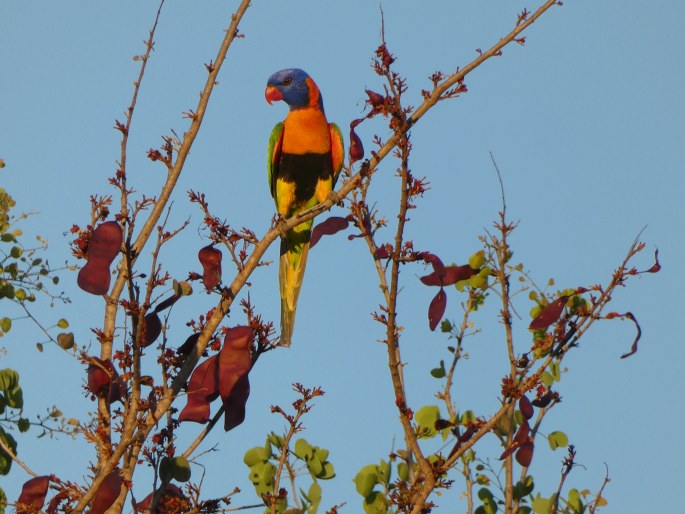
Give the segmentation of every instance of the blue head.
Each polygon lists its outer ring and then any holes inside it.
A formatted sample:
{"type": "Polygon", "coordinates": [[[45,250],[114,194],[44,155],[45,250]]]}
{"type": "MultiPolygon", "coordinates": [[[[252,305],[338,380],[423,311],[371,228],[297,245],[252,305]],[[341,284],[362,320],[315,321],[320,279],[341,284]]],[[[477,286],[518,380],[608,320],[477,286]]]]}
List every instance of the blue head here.
{"type": "Polygon", "coordinates": [[[267,86],[265,93],[266,100],[270,105],[273,101],[282,100],[288,104],[291,110],[312,107],[317,107],[323,110],[323,103],[319,89],[309,75],[304,71],[300,69],[285,69],[275,73],[268,79],[267,86]]]}

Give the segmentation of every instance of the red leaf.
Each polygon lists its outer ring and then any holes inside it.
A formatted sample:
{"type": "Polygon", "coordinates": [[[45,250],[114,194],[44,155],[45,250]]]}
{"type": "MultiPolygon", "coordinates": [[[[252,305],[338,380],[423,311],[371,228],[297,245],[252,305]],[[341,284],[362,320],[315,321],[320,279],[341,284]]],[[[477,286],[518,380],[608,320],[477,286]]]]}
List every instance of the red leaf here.
{"type": "Polygon", "coordinates": [[[660,271],[661,270],[661,266],[658,260],[658,249],[656,249],[654,259],[655,257],[655,262],[653,266],[647,270],[646,270],[640,273],[656,273],[660,271]]]}
{"type": "Polygon", "coordinates": [[[209,420],[210,414],[210,402],[217,398],[219,394],[219,382],[218,371],[219,355],[214,355],[196,367],[189,381],[187,391],[187,404],[181,412],[179,416],[179,421],[190,421],[200,423],[205,423],[209,420]]]}
{"type": "Polygon", "coordinates": [[[363,158],[364,156],[364,150],[362,141],[356,133],[354,127],[359,123],[352,122],[350,125],[350,145],[348,150],[351,164],[363,158]]]}
{"type": "Polygon", "coordinates": [[[519,446],[529,439],[530,428],[528,422],[524,421],[519,428],[513,440],[514,444],[517,446],[519,446]]]}
{"type": "Polygon", "coordinates": [[[332,235],[347,228],[350,222],[346,218],[340,217],[329,217],[328,219],[316,225],[313,229],[310,241],[310,249],[315,246],[323,235],[332,235]]]}
{"type": "Polygon", "coordinates": [[[83,290],[95,295],[103,295],[108,292],[111,278],[109,266],[116,257],[123,241],[123,233],[119,224],[115,221],[101,223],[94,231],[88,244],[87,255],[88,261],[80,271],[77,277],[77,285],[83,290]]]}
{"type": "Polygon", "coordinates": [[[546,392],[531,402],[533,406],[540,408],[544,408],[548,406],[551,401],[553,397],[551,390],[547,390],[546,392]]]}
{"type": "Polygon", "coordinates": [[[440,290],[431,302],[428,312],[429,326],[430,330],[434,331],[442,319],[446,309],[447,298],[443,288],[441,286],[440,290]]]}
{"type": "Polygon", "coordinates": [[[16,514],[37,514],[42,508],[46,497],[49,484],[49,476],[40,476],[31,479],[23,484],[21,493],[16,503],[16,514]]]}
{"type": "Polygon", "coordinates": [[[531,464],[534,450],[534,444],[531,442],[526,442],[521,445],[516,452],[515,457],[516,461],[523,467],[527,467],[531,464]]]}
{"type": "Polygon", "coordinates": [[[221,267],[222,253],[219,249],[215,248],[211,245],[202,248],[198,253],[198,257],[203,268],[203,273],[202,277],[203,283],[207,291],[211,291],[220,283],[222,271],[221,267]]]}
{"type": "Polygon", "coordinates": [[[199,338],[200,334],[199,332],[191,335],[186,340],[181,346],[177,348],[176,353],[183,355],[189,355],[194,348],[199,338]]]}
{"type": "Polygon", "coordinates": [[[143,331],[141,342],[141,347],[146,347],[150,345],[158,338],[161,333],[162,327],[161,320],[156,312],[152,312],[145,315],[142,329],[143,331]]]}
{"type": "MultiPolygon", "coordinates": [[[[176,499],[185,499],[182,489],[174,484],[167,484],[164,492],[157,505],[155,514],[166,514],[169,510],[167,507],[168,501],[176,499]]],[[[142,512],[150,509],[154,493],[154,492],[148,495],[141,501],[133,504],[134,512],[142,512]]],[[[178,508],[171,510],[174,512],[178,511],[178,508]]]]}
{"type": "Polygon", "coordinates": [[[91,508],[88,514],[103,514],[112,505],[119,495],[123,484],[123,480],[118,471],[115,469],[105,477],[97,491],[91,503],[91,508]]]}
{"type": "Polygon", "coordinates": [[[366,89],[365,91],[369,98],[367,101],[373,108],[379,107],[385,103],[385,97],[382,95],[373,91],[366,89]]]}
{"type": "Polygon", "coordinates": [[[558,298],[546,306],[542,310],[532,321],[529,326],[529,330],[546,330],[551,325],[558,321],[568,300],[569,296],[565,295],[558,298]]]}
{"type": "Polygon", "coordinates": [[[249,384],[247,376],[251,366],[251,342],[254,335],[253,330],[246,326],[240,326],[230,329],[226,334],[223,346],[219,354],[219,393],[226,411],[225,416],[225,430],[228,431],[243,422],[245,405],[249,394],[249,384]]]}
{"type": "Polygon", "coordinates": [[[87,389],[92,393],[97,395],[108,390],[111,380],[111,378],[115,372],[112,362],[108,360],[104,360],[94,357],[91,359],[97,363],[90,363],[87,369],[87,389]]]}
{"type": "Polygon", "coordinates": [[[524,394],[519,400],[519,409],[521,413],[526,420],[530,420],[534,414],[534,410],[532,405],[530,401],[524,394]]]}
{"type": "Polygon", "coordinates": [[[468,265],[456,265],[444,266],[430,274],[419,278],[423,284],[430,286],[443,286],[452,285],[462,280],[466,280],[480,271],[472,268],[468,265]]]}
{"type": "Polygon", "coordinates": [[[630,351],[622,355],[621,358],[625,358],[630,356],[637,352],[638,346],[638,342],[641,337],[641,329],[639,324],[634,316],[631,312],[626,312],[623,316],[633,321],[637,329],[637,333],[633,343],[630,351]]]}

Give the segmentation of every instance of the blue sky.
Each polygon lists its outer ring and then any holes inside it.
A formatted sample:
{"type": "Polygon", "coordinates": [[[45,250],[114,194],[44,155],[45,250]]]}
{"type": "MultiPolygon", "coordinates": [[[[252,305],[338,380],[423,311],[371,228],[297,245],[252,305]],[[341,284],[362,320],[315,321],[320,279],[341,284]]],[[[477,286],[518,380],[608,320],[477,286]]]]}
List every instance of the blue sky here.
{"type": "MultiPolygon", "coordinates": [[[[612,310],[634,312],[644,330],[638,354],[620,361],[635,335],[631,324],[619,321],[599,323],[564,362],[568,368],[559,388],[564,400],[549,418],[547,430],[564,429],[577,449],[580,464],[569,483],[596,491],[609,465],[608,513],[675,512],[680,505],[677,493],[685,484],[681,468],[685,453],[680,428],[685,420],[682,396],[685,352],[680,324],[685,255],[683,220],[685,116],[682,25],[685,7],[674,2],[600,1],[581,0],[551,10],[528,31],[526,47],[514,45],[467,77],[468,94],[440,105],[413,128],[413,173],[429,178],[431,188],[413,213],[408,237],[449,262],[462,262],[479,248],[478,235],[491,226],[500,206],[500,190],[490,158],[491,151],[503,173],[509,216],[521,222],[512,239],[516,256],[541,284],[553,276],[559,289],[607,282],[640,229],[647,248],[635,263],[638,268],[651,267],[653,250],[659,247],[662,273],[637,278],[616,293],[612,310]]],[[[118,134],[112,127],[128,105],[138,66],[131,56],[141,53],[157,7],[156,2],[42,2],[4,2],[0,7],[0,155],[8,165],[0,173],[0,184],[16,198],[19,211],[40,211],[23,225],[28,237],[38,233],[50,241],[49,257],[54,264],[70,259],[65,233],[71,225],[88,223],[88,194],[113,194],[107,183],[119,154],[118,134]]],[[[199,268],[194,255],[203,242],[200,211],[186,202],[187,189],[204,192],[213,210],[234,225],[265,233],[274,210],[265,179],[265,150],[270,128],[286,114],[284,105],[267,106],[263,94],[267,76],[284,67],[304,67],[321,87],[329,119],[344,127],[364,109],[364,88],[381,89],[369,64],[379,40],[379,4],[362,0],[342,2],[297,0],[290,2],[253,2],[240,29],[246,35],[230,51],[202,128],[176,192],[171,224],[190,218],[190,228],[162,256],[171,274],[180,278],[199,268]]],[[[283,427],[268,407],[294,400],[289,384],[296,380],[328,391],[306,421],[309,442],[328,448],[339,476],[324,491],[324,506],[348,500],[347,512],[357,512],[359,499],[350,480],[361,466],[385,458],[400,434],[381,344],[382,330],[368,314],[380,303],[373,267],[360,241],[340,237],[324,239],[310,256],[292,348],[267,355],[252,375],[253,390],[246,423],[229,434],[215,433],[210,440],[220,451],[204,456],[206,495],[220,496],[237,485],[244,489],[238,505],[255,501],[241,459],[245,450],[263,442],[265,432],[283,427]]],[[[194,107],[205,79],[204,64],[214,57],[235,2],[168,2],[160,20],[154,52],[140,97],[129,147],[129,180],[141,194],[154,194],[164,178],[162,167],[144,156],[171,128],[181,134],[187,124],[180,113],[194,107]]],[[[384,2],[386,40],[409,84],[408,101],[416,106],[432,72],[463,66],[511,29],[518,11],[537,5],[520,1],[384,2]]],[[[79,416],[94,407],[80,389],[85,375],[79,364],[53,347],[40,354],[35,350],[36,331],[24,324],[0,342],[8,351],[0,366],[18,369],[32,414],[56,403],[68,416],[79,416]]],[[[413,406],[435,403],[437,384],[426,376],[445,354],[445,336],[427,331],[426,308],[435,291],[419,285],[422,265],[405,268],[400,302],[409,399],[413,406]]],[[[457,392],[464,406],[485,415],[495,409],[503,367],[501,327],[488,310],[474,319],[483,332],[468,343],[471,357],[461,372],[457,392]]],[[[62,439],[58,442],[20,437],[19,455],[38,472],[80,481],[92,456],[83,444],[62,439]]],[[[39,313],[46,319],[69,318],[78,343],[97,345],[88,329],[101,323],[103,302],[76,289],[74,273],[60,283],[74,303],[39,313]]],[[[272,266],[256,270],[250,295],[265,317],[277,320],[276,269],[272,266]]],[[[398,185],[390,159],[383,163],[373,194],[379,208],[392,219],[398,185]]],[[[562,453],[538,450],[533,471],[545,496],[556,487],[562,453]]],[[[197,289],[191,303],[174,309],[173,327],[180,342],[187,336],[185,320],[209,308],[214,300],[197,289]]],[[[27,476],[17,467],[0,483],[12,500],[27,476]]],[[[520,295],[518,341],[526,347],[529,301],[520,295]]],[[[387,134],[379,120],[358,129],[369,150],[372,134],[387,134]]],[[[459,298],[451,291],[447,317],[459,318],[459,298]]],[[[442,502],[460,512],[459,485],[442,502]]]]}

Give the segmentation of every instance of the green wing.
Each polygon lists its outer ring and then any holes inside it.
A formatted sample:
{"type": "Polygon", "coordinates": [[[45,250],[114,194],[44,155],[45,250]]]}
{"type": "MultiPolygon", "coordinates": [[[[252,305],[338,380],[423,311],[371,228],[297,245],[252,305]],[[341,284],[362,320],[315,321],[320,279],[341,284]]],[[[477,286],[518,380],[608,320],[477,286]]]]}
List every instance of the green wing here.
{"type": "Polygon", "coordinates": [[[267,162],[268,182],[272,197],[275,197],[276,185],[276,181],[278,174],[278,164],[280,160],[283,136],[284,124],[281,122],[275,125],[270,135],[267,154],[267,162]]]}
{"type": "Polygon", "coordinates": [[[332,186],[334,189],[335,186],[344,161],[344,140],[340,128],[334,123],[330,123],[329,128],[331,140],[331,150],[333,170],[333,181],[332,186]]]}

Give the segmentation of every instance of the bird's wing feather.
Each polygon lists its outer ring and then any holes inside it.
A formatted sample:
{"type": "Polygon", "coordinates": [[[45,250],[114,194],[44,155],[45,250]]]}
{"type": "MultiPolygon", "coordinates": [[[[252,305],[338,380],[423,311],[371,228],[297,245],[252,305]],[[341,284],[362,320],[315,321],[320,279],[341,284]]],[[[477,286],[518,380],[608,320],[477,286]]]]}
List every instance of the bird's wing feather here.
{"type": "Polygon", "coordinates": [[[276,190],[276,182],[278,175],[278,167],[282,148],[284,124],[280,122],[274,126],[270,136],[267,154],[267,160],[268,182],[272,197],[275,198],[276,190]]]}
{"type": "Polygon", "coordinates": [[[335,186],[344,161],[344,140],[340,129],[334,122],[329,124],[331,143],[331,150],[333,174],[333,182],[332,186],[334,189],[335,186]]]}

